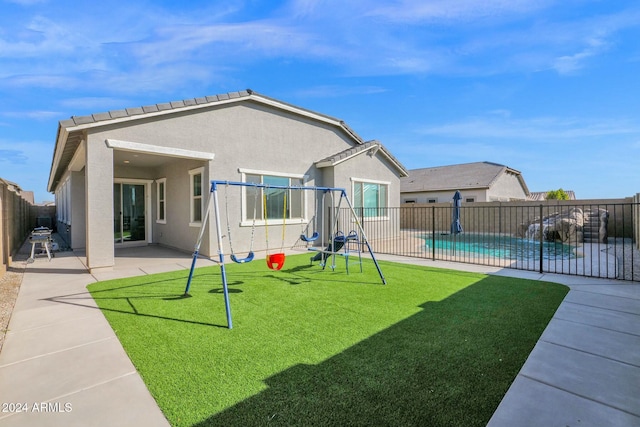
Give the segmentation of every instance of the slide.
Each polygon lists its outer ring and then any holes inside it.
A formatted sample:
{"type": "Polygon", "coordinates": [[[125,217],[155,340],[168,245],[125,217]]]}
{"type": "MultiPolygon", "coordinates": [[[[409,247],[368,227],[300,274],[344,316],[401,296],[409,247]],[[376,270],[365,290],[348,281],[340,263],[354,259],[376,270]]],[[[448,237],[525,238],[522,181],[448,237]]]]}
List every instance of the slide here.
{"type": "MultiPolygon", "coordinates": [[[[345,239],[344,235],[340,235],[334,238],[334,243],[333,252],[337,252],[341,250],[345,243],[345,239]]],[[[321,261],[325,262],[327,258],[331,256],[331,253],[318,252],[310,261],[321,261]]],[[[326,252],[333,250],[330,243],[325,250],[326,252]]]]}

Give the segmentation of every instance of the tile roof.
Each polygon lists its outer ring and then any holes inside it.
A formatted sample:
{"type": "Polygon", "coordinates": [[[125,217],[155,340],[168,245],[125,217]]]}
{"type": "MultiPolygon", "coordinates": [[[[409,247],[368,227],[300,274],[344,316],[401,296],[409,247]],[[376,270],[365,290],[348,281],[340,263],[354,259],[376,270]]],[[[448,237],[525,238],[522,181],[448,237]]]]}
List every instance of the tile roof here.
{"type": "Polygon", "coordinates": [[[156,104],[145,106],[128,108],[106,112],[97,113],[84,116],[73,116],[69,119],[60,121],[60,126],[65,128],[102,122],[102,121],[126,118],[148,114],[178,110],[201,105],[211,104],[238,98],[248,97],[255,93],[250,89],[240,91],[216,95],[182,100],[156,104]]]}
{"type": "Polygon", "coordinates": [[[526,191],[528,191],[519,171],[500,164],[484,161],[486,162],[480,162],[434,167],[410,170],[409,176],[401,179],[401,192],[441,191],[470,189],[473,188],[490,188],[497,179],[505,172],[510,172],[518,175],[526,191]]]}
{"type": "Polygon", "coordinates": [[[18,189],[20,189],[20,186],[14,182],[4,178],[0,177],[0,182],[8,187],[14,187],[18,189]]]}
{"type": "Polygon", "coordinates": [[[19,192],[23,191],[21,187],[16,183],[2,178],[0,176],[0,183],[6,186],[7,187],[19,192]]]}
{"type": "MultiPolygon", "coordinates": [[[[527,201],[542,201],[547,200],[546,197],[548,191],[545,191],[541,192],[531,192],[527,197],[527,201]]],[[[572,190],[565,190],[565,191],[569,197],[569,200],[576,200],[576,196],[574,191],[572,190]]]]}
{"type": "Polygon", "coordinates": [[[113,120],[129,120],[139,118],[148,115],[156,115],[192,109],[241,100],[245,98],[249,98],[291,111],[312,116],[320,120],[328,121],[338,125],[346,132],[360,143],[365,141],[343,121],[334,117],[307,109],[260,94],[250,89],[240,91],[230,92],[222,94],[187,99],[137,107],[133,107],[105,112],[96,113],[84,116],[75,116],[59,122],[60,128],[72,128],[78,126],[86,126],[99,125],[103,122],[113,120]]]}
{"type": "MultiPolygon", "coordinates": [[[[338,126],[352,138],[358,146],[364,144],[364,140],[342,120],[259,94],[250,89],[246,90],[169,102],[109,111],[83,116],[73,116],[68,119],[60,121],[56,141],[50,174],[48,188],[52,191],[72,157],[81,141],[83,129],[115,123],[183,111],[192,110],[218,104],[222,104],[250,99],[268,105],[338,126]]],[[[401,174],[407,175],[406,169],[387,150],[382,147],[384,153],[392,162],[396,164],[401,174]]]]}
{"type": "Polygon", "coordinates": [[[373,140],[354,146],[340,152],[334,154],[316,162],[316,166],[320,168],[330,166],[334,166],[360,154],[371,150],[375,152],[379,150],[387,159],[393,163],[400,172],[402,176],[408,176],[409,172],[380,142],[373,140]]]}

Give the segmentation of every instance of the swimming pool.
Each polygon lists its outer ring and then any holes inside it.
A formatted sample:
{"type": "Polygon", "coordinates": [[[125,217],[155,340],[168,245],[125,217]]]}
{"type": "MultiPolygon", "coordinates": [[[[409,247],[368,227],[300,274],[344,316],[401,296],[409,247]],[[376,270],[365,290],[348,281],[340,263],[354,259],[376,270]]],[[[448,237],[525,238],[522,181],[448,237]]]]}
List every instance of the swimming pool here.
{"type": "MultiPolygon", "coordinates": [[[[488,234],[489,235],[463,233],[458,235],[442,234],[435,236],[435,243],[431,234],[421,235],[425,243],[425,252],[434,251],[440,254],[444,253],[455,256],[466,255],[472,256],[491,257],[513,260],[540,260],[540,243],[536,241],[509,236],[488,234]]],[[[575,247],[558,242],[543,242],[542,253],[543,259],[556,260],[577,258],[574,251],[575,247]]]]}

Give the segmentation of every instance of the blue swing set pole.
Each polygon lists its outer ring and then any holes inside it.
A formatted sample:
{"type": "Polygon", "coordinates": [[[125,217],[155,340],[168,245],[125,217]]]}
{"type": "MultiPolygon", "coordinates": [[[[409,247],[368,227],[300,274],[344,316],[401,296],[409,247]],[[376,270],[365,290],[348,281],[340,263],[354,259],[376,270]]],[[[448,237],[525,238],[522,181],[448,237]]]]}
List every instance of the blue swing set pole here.
{"type": "Polygon", "coordinates": [[[250,186],[258,188],[284,189],[297,190],[320,191],[328,192],[339,191],[342,199],[343,196],[346,200],[349,208],[365,243],[378,272],[383,284],[387,284],[384,276],[367,238],[363,227],[350,201],[344,188],[326,187],[285,186],[279,185],[268,185],[257,183],[238,182],[228,181],[211,181],[213,192],[217,185],[250,186]]]}
{"type": "Polygon", "coordinates": [[[359,229],[363,241],[365,242],[370,255],[375,265],[383,284],[387,284],[386,280],[383,274],[376,258],[366,236],[364,229],[349,199],[346,194],[346,190],[342,190],[341,196],[344,197],[355,221],[359,229]]]}
{"type": "Polygon", "coordinates": [[[213,196],[214,203],[215,217],[217,236],[219,259],[220,264],[223,288],[224,297],[227,321],[228,329],[232,329],[232,322],[230,304],[228,290],[228,285],[225,266],[223,249],[221,225],[220,223],[219,206],[217,190],[217,185],[212,182],[212,187],[211,191],[213,196]]]}
{"type": "Polygon", "coordinates": [[[188,296],[188,294],[192,280],[195,267],[204,233],[208,220],[211,202],[212,202],[212,194],[210,194],[205,211],[205,213],[199,233],[194,249],[193,257],[188,278],[186,286],[184,293],[184,296],[188,296]]]}
{"type": "Polygon", "coordinates": [[[222,241],[222,235],[219,214],[219,206],[217,192],[217,185],[219,182],[212,181],[212,185],[209,199],[199,236],[196,244],[191,267],[185,291],[185,295],[188,295],[199,250],[209,216],[210,206],[212,199],[214,206],[217,236],[219,259],[222,279],[228,330],[232,328],[232,321],[226,273],[222,241]]]}
{"type": "Polygon", "coordinates": [[[256,183],[245,182],[223,181],[214,180],[211,181],[212,187],[212,191],[215,186],[222,185],[252,187],[270,189],[300,190],[315,191],[323,191],[325,192],[330,191],[347,192],[344,188],[325,187],[307,186],[295,186],[275,185],[256,183]]]}
{"type": "Polygon", "coordinates": [[[294,186],[268,185],[258,183],[254,183],[211,180],[211,186],[210,195],[202,225],[195,248],[190,271],[185,291],[185,296],[188,295],[201,243],[208,220],[211,202],[213,201],[214,207],[217,236],[219,260],[221,271],[228,329],[232,329],[232,321],[225,264],[224,258],[220,220],[217,190],[218,185],[225,185],[275,189],[296,190],[319,191],[329,192],[338,191],[346,200],[349,208],[375,265],[383,284],[386,285],[386,281],[371,247],[356,213],[348,197],[345,189],[332,187],[316,187],[294,186]]]}

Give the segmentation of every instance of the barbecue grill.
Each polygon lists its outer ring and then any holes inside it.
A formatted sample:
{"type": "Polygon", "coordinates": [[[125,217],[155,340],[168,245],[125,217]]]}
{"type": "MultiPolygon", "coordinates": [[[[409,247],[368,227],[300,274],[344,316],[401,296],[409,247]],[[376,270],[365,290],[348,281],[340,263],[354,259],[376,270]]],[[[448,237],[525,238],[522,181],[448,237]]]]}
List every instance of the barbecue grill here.
{"type": "Polygon", "coordinates": [[[35,253],[36,245],[39,245],[40,249],[40,253],[46,252],[49,261],[51,261],[52,256],[51,247],[52,240],[51,237],[52,230],[46,227],[38,227],[33,230],[29,238],[29,242],[31,243],[31,251],[30,256],[27,260],[28,263],[33,263],[35,259],[35,253]]]}

